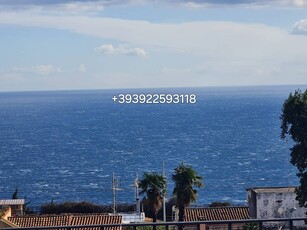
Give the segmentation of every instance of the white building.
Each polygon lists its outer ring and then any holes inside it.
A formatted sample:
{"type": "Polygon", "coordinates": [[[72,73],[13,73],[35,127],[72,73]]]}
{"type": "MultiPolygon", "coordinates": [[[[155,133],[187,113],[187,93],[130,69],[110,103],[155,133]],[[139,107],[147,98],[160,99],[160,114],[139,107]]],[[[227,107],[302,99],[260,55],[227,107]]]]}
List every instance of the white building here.
{"type": "MultiPolygon", "coordinates": [[[[255,219],[262,219],[285,218],[302,218],[306,217],[307,209],[303,207],[299,207],[298,201],[296,199],[295,187],[259,187],[257,188],[251,188],[247,189],[247,200],[249,208],[250,218],[255,219]]],[[[303,221],[294,221],[293,224],[296,227],[303,227],[307,229],[307,224],[303,221]]],[[[287,226],[289,223],[278,223],[266,223],[266,225],[280,225],[287,226]]]]}
{"type": "Polygon", "coordinates": [[[139,212],[141,213],[119,213],[118,215],[122,216],[122,221],[124,224],[129,223],[140,223],[145,222],[145,213],[143,212],[139,212]]]}
{"type": "Polygon", "coordinates": [[[0,200],[0,210],[5,208],[10,207],[12,211],[12,215],[23,215],[24,213],[24,211],[25,199],[8,199],[6,200],[0,200]]]}

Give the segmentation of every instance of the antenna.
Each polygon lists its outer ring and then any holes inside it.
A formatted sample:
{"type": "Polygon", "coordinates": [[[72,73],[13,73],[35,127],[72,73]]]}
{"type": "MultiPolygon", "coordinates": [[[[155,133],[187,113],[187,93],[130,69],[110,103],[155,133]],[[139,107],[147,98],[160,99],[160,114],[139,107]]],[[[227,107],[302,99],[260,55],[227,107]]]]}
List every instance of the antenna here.
{"type": "Polygon", "coordinates": [[[113,214],[116,214],[116,192],[117,182],[115,178],[114,172],[113,171],[112,178],[112,189],[113,205],[113,214]]]}
{"type": "MultiPolygon", "coordinates": [[[[166,191],[165,191],[164,190],[163,199],[163,221],[166,222],[166,203],[165,205],[166,201],[166,191]]],[[[165,179],[166,181],[165,172],[164,165],[164,161],[162,161],[162,175],[165,179]]],[[[166,190],[166,187],[165,189],[166,190]]]]}
{"type": "Polygon", "coordinates": [[[139,215],[140,211],[140,207],[139,198],[139,194],[138,190],[139,184],[138,174],[136,174],[136,178],[134,182],[135,189],[135,193],[136,207],[136,211],[139,215]]]}

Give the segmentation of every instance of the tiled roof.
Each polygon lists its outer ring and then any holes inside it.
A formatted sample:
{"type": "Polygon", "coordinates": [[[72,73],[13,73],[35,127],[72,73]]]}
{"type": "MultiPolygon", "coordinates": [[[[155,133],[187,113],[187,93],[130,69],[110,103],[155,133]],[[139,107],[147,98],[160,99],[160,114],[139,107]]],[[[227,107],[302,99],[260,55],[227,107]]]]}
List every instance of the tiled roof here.
{"type": "MultiPolygon", "coordinates": [[[[96,225],[115,224],[121,224],[122,222],[122,216],[117,216],[99,215],[77,215],[72,217],[70,225],[74,226],[83,225],[96,225]]],[[[118,230],[121,228],[117,227],[110,227],[104,229],[113,230],[118,230]]],[[[101,228],[96,228],[99,229],[101,228]]]]}
{"type": "Polygon", "coordinates": [[[20,227],[34,227],[53,226],[64,226],[68,225],[69,221],[69,215],[24,215],[26,216],[21,216],[9,217],[8,220],[17,225],[20,227]]]}
{"type": "Polygon", "coordinates": [[[25,199],[9,199],[5,200],[0,200],[0,205],[24,205],[25,203],[25,199]]]}
{"type": "Polygon", "coordinates": [[[218,207],[214,208],[189,208],[185,209],[185,221],[207,221],[226,220],[238,220],[249,219],[249,214],[248,207],[218,207]]]}
{"type": "MultiPolygon", "coordinates": [[[[61,215],[34,215],[22,216],[10,217],[8,220],[20,227],[35,227],[58,226],[72,226],[93,225],[116,224],[122,224],[122,216],[114,216],[98,214],[89,215],[85,214],[75,215],[63,214],[61,215]]],[[[105,228],[111,230],[119,230],[119,227],[105,228]]]]}

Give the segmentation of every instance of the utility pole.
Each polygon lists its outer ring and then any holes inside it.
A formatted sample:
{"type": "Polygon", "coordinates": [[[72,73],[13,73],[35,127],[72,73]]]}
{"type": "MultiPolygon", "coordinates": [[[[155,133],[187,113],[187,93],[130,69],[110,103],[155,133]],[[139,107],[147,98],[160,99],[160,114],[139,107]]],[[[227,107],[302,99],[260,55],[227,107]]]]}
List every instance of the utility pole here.
{"type": "MultiPolygon", "coordinates": [[[[165,191],[163,195],[163,221],[166,222],[166,187],[165,189],[164,187],[165,191]]],[[[164,161],[162,161],[162,175],[165,179],[166,181],[165,172],[164,165],[164,161]]]]}
{"type": "Polygon", "coordinates": [[[138,192],[139,183],[138,174],[136,174],[136,177],[134,185],[135,185],[135,193],[136,207],[136,211],[139,215],[140,214],[140,210],[139,197],[139,190],[138,192]]]}
{"type": "Polygon", "coordinates": [[[115,176],[113,171],[112,178],[112,193],[113,197],[112,195],[113,199],[113,214],[116,214],[116,181],[115,176]]]}

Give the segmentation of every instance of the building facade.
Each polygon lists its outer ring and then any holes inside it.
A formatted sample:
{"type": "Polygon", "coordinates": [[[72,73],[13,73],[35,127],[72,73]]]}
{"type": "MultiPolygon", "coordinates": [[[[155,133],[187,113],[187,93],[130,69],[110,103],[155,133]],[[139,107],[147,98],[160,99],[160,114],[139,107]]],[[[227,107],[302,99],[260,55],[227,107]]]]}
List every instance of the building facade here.
{"type": "MultiPolygon", "coordinates": [[[[259,187],[257,188],[251,188],[247,189],[247,201],[249,208],[250,217],[253,219],[261,219],[284,218],[295,218],[306,217],[307,209],[303,207],[299,207],[298,201],[296,199],[295,187],[259,187]]],[[[307,224],[303,221],[293,221],[294,227],[307,229],[307,224]]],[[[266,223],[267,227],[271,226],[274,227],[282,226],[286,227],[287,223],[279,223],[275,222],[273,223],[266,223]]]]}
{"type": "Polygon", "coordinates": [[[23,215],[24,213],[25,199],[8,199],[4,200],[0,200],[0,209],[5,209],[9,207],[11,208],[12,215],[23,215]]]}

